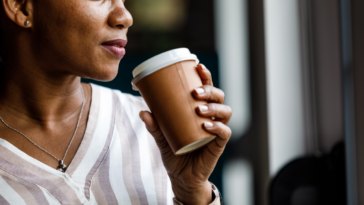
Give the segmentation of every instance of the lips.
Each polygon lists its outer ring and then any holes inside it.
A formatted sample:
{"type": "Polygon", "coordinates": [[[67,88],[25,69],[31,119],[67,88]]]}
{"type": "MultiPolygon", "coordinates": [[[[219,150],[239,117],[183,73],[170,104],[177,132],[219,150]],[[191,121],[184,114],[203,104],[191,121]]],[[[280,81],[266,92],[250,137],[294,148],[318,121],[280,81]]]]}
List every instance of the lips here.
{"type": "Polygon", "coordinates": [[[127,40],[120,39],[116,39],[118,40],[114,40],[105,42],[104,41],[101,45],[103,48],[112,54],[116,57],[119,58],[123,58],[124,54],[125,56],[125,52],[126,52],[124,47],[126,46],[127,42],[127,40]]]}

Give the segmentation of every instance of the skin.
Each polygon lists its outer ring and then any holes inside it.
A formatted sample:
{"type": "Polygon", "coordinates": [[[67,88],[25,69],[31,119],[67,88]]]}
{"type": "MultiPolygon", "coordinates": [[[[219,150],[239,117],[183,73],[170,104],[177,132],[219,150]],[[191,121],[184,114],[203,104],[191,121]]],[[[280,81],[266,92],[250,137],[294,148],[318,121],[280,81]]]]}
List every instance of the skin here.
{"type": "MultiPolygon", "coordinates": [[[[1,26],[3,34],[2,50],[6,53],[4,60],[4,66],[0,88],[0,116],[11,126],[19,130],[30,138],[36,143],[59,158],[63,156],[75,129],[83,99],[81,85],[85,94],[85,106],[77,133],[64,162],[67,166],[73,158],[81,142],[85,131],[91,99],[91,86],[80,82],[81,77],[104,81],[112,80],[116,76],[120,59],[102,48],[101,43],[117,39],[126,39],[127,30],[132,24],[132,18],[121,0],[69,0],[65,1],[43,0],[1,0],[2,4],[1,13],[1,26]],[[23,24],[27,19],[31,23],[27,25],[23,24]]],[[[205,117],[216,117],[212,128],[205,128],[210,132],[217,135],[217,139],[206,147],[196,152],[180,157],[174,156],[159,129],[151,113],[141,111],[140,116],[155,139],[161,151],[163,161],[172,182],[173,191],[178,199],[186,204],[211,204],[211,187],[208,180],[231,134],[230,129],[226,126],[232,114],[231,109],[227,106],[222,104],[224,95],[222,91],[212,86],[211,73],[201,65],[197,67],[202,80],[205,92],[199,96],[196,91],[192,94],[198,99],[206,99],[209,110],[203,113],[197,108],[198,113],[205,117]]],[[[57,168],[58,162],[47,154],[37,148],[23,137],[0,123],[1,138],[6,140],[30,156],[53,168],[57,168]]]]}

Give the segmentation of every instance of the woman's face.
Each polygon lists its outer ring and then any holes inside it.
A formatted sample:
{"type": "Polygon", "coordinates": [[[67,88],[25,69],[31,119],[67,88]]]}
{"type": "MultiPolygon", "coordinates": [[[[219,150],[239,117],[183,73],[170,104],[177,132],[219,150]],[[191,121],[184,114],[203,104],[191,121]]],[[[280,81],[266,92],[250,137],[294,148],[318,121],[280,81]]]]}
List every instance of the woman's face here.
{"type": "Polygon", "coordinates": [[[33,13],[31,33],[32,45],[33,52],[37,60],[41,60],[48,71],[55,73],[65,73],[98,80],[112,80],[117,74],[119,62],[125,53],[124,47],[126,43],[128,29],[132,24],[132,18],[129,12],[125,8],[123,0],[33,0],[33,13]]]}

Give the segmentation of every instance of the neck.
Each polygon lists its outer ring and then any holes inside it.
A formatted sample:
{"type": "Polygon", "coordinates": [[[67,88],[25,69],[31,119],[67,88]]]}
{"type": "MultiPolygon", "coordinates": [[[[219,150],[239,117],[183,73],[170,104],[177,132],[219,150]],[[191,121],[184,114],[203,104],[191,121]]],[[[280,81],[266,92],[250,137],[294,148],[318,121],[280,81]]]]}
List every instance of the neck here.
{"type": "Polygon", "coordinates": [[[32,122],[46,126],[63,121],[67,121],[78,115],[84,96],[81,90],[81,86],[80,77],[74,76],[66,76],[60,77],[60,75],[56,77],[47,75],[35,67],[24,67],[20,65],[10,65],[6,64],[3,74],[0,90],[0,116],[10,114],[13,116],[18,116],[19,119],[32,122]]]}

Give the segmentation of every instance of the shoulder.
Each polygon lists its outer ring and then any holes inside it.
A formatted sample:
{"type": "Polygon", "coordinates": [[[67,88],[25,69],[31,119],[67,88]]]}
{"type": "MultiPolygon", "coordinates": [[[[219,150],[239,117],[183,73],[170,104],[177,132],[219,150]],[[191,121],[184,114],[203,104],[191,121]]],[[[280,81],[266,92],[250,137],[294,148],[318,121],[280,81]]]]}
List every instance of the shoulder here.
{"type": "MultiPolygon", "coordinates": [[[[130,94],[124,93],[119,90],[109,88],[93,84],[91,84],[92,88],[92,106],[94,112],[97,113],[97,118],[103,118],[114,119],[114,122],[117,126],[126,125],[125,129],[129,130],[131,132],[140,132],[145,130],[145,125],[141,120],[139,116],[139,112],[143,110],[149,110],[145,102],[142,97],[138,96],[134,96],[130,94]],[[109,116],[109,117],[101,117],[103,116],[109,116]]],[[[102,120],[97,121],[101,123],[105,122],[102,120]]],[[[147,131],[143,134],[148,135],[147,131]]]]}
{"type": "Polygon", "coordinates": [[[120,101],[121,105],[126,109],[135,109],[140,111],[143,110],[149,110],[149,109],[144,100],[141,96],[136,96],[126,93],[124,93],[118,90],[114,90],[113,92],[114,92],[120,101]]]}
{"type": "Polygon", "coordinates": [[[127,110],[140,110],[138,111],[145,110],[149,110],[149,109],[145,102],[143,98],[139,96],[135,96],[127,93],[123,93],[122,91],[115,89],[113,89],[98,85],[94,84],[91,84],[93,95],[97,98],[102,101],[107,101],[110,103],[115,100],[117,100],[117,106],[122,106],[127,110]]]}

